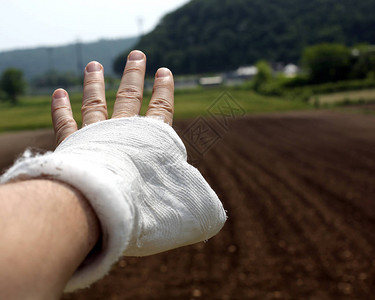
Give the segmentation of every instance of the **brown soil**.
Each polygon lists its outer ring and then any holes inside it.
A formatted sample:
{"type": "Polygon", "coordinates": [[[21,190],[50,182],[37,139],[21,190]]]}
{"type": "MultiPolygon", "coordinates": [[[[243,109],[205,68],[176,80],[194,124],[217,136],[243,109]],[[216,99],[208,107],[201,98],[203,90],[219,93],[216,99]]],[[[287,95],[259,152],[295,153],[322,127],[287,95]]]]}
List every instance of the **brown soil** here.
{"type": "Polygon", "coordinates": [[[50,150],[54,149],[55,143],[53,130],[47,129],[42,130],[26,131],[14,133],[8,133],[0,135],[0,172],[11,165],[14,160],[21,154],[22,154],[25,148],[30,148],[41,152],[46,150],[50,150]]]}
{"type": "MultiPolygon", "coordinates": [[[[228,211],[229,219],[221,232],[209,241],[144,258],[123,257],[106,278],[96,283],[89,289],[62,297],[66,300],[82,299],[373,299],[375,284],[375,116],[370,116],[320,112],[309,112],[246,117],[238,120],[230,120],[228,128],[224,130],[213,120],[209,121],[212,127],[211,137],[218,132],[219,140],[195,164],[217,193],[228,211]]],[[[26,137],[36,135],[38,140],[33,146],[45,147],[53,144],[52,134],[43,132],[24,136],[20,134],[21,142],[9,137],[0,137],[1,163],[10,162],[3,155],[11,157],[22,148],[19,144],[27,145],[26,137]]],[[[176,122],[176,127],[182,135],[189,129],[192,122],[176,122]]],[[[189,146],[189,153],[196,151],[189,146]]]]}

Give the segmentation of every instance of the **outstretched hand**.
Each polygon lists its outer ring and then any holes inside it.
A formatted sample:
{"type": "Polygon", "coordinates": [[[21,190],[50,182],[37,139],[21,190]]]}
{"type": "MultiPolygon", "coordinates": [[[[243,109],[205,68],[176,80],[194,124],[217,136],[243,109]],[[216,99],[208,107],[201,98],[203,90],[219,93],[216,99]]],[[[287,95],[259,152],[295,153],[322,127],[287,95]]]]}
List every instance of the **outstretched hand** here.
{"type": "MultiPolygon", "coordinates": [[[[145,54],[138,50],[134,50],[129,54],[118,91],[116,97],[112,118],[129,117],[139,115],[143,98],[144,79],[146,66],[146,58],[145,54]]],[[[81,112],[82,114],[82,127],[90,124],[108,119],[107,107],[105,93],[104,73],[102,64],[92,60],[86,67],[84,73],[83,95],[81,112]]],[[[171,125],[172,123],[174,108],[174,85],[173,76],[170,70],[166,68],[161,68],[156,72],[152,95],[145,117],[153,117],[158,118],[171,125]]],[[[63,89],[58,89],[53,92],[52,98],[51,111],[56,140],[56,145],[58,145],[66,138],[73,133],[78,130],[77,124],[73,117],[68,93],[63,89]]]]}
{"type": "MultiPolygon", "coordinates": [[[[139,51],[132,51],[129,55],[116,98],[112,120],[107,120],[108,115],[105,94],[103,67],[98,62],[91,62],[85,67],[82,107],[82,123],[84,128],[79,131],[73,116],[68,94],[65,90],[59,89],[54,92],[52,102],[52,118],[58,146],[55,151],[33,156],[28,151],[0,178],[0,182],[6,183],[18,178],[48,178],[66,184],[68,191],[76,192],[89,202],[92,212],[91,217],[96,216],[101,228],[100,245],[72,276],[65,287],[65,291],[71,291],[88,286],[105,275],[121,255],[130,256],[146,256],[209,239],[220,231],[226,221],[226,213],[218,197],[196,168],[187,163],[187,153],[182,141],[170,125],[173,117],[174,87],[172,72],[165,68],[159,69],[156,74],[152,96],[145,117],[136,117],[140,112],[142,102],[146,61],[145,55],[139,51]]],[[[95,235],[87,233],[81,241],[97,240],[98,231],[95,235]]],[[[86,248],[78,253],[76,262],[82,261],[82,255],[90,250],[86,248]]],[[[72,230],[75,237],[79,230],[72,230]]]]}

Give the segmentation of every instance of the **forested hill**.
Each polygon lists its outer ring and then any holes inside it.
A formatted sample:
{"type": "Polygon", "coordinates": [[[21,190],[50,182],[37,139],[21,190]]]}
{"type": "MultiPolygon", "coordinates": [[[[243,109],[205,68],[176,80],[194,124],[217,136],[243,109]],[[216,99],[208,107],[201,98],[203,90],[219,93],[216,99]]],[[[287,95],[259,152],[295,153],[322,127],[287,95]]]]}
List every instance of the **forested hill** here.
{"type": "Polygon", "coordinates": [[[133,47],[139,38],[122,38],[124,39],[100,40],[95,42],[87,43],[72,44],[63,46],[49,47],[42,47],[31,49],[26,49],[0,52],[0,74],[7,68],[11,67],[20,69],[24,72],[25,76],[29,79],[42,74],[52,69],[61,72],[74,72],[78,74],[82,74],[84,66],[91,60],[97,60],[103,65],[106,74],[113,74],[113,70],[112,65],[115,58],[126,49],[133,47]]]}
{"type": "MultiPolygon", "coordinates": [[[[156,28],[141,39],[136,47],[146,52],[148,59],[148,71],[153,73],[158,66],[166,65],[172,68],[175,73],[198,73],[232,69],[245,64],[252,64],[259,59],[266,59],[271,61],[298,62],[302,50],[305,46],[322,42],[336,42],[345,44],[349,46],[358,43],[375,43],[375,0],[224,0],[192,0],[188,4],[165,16],[156,28]]],[[[123,61],[118,60],[115,64],[116,69],[121,73],[123,61]]]]}

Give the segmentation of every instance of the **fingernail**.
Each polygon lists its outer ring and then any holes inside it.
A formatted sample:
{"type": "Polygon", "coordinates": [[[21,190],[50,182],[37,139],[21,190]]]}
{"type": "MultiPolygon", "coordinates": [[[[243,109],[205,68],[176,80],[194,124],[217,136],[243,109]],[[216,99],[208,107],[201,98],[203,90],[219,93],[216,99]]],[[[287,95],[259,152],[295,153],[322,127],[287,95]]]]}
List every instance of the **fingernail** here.
{"type": "Polygon", "coordinates": [[[101,71],[101,65],[97,62],[93,61],[88,64],[86,68],[87,72],[96,72],[101,71]]]}
{"type": "Polygon", "coordinates": [[[70,106],[70,102],[67,96],[67,95],[66,91],[62,89],[57,89],[53,94],[52,99],[53,97],[52,105],[56,106],[57,105],[66,105],[70,106]]]}
{"type": "Polygon", "coordinates": [[[61,99],[66,98],[66,92],[64,90],[60,89],[58,90],[56,90],[53,95],[53,98],[56,99],[61,99]]]}
{"type": "Polygon", "coordinates": [[[144,58],[144,54],[140,51],[134,50],[136,51],[133,51],[129,54],[128,59],[130,61],[138,61],[143,59],[144,58]]]}
{"type": "Polygon", "coordinates": [[[156,76],[157,78],[166,77],[170,76],[170,72],[169,69],[165,68],[161,68],[157,71],[156,76]]]}

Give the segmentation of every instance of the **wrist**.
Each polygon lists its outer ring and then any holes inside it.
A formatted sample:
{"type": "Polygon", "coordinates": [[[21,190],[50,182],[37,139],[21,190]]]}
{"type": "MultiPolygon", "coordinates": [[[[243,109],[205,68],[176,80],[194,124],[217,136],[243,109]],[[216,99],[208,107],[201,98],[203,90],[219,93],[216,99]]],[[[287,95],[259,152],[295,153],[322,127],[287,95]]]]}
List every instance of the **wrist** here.
{"type": "Polygon", "coordinates": [[[13,294],[35,295],[37,299],[43,293],[53,298],[61,293],[72,274],[79,266],[96,243],[100,234],[99,223],[92,209],[86,199],[75,189],[63,183],[46,179],[33,179],[8,184],[0,186],[0,233],[3,239],[8,241],[3,248],[3,255],[0,259],[0,263],[7,278],[0,278],[0,293],[0,297],[13,294]],[[44,287],[48,281],[48,288],[44,287]]]}

